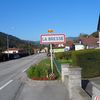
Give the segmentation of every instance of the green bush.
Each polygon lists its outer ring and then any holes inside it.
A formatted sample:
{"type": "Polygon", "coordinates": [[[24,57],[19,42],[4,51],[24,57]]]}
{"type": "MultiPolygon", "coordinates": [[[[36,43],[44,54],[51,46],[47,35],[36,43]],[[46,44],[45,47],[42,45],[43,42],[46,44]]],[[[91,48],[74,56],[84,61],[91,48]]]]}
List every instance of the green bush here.
{"type": "Polygon", "coordinates": [[[60,53],[55,53],[56,60],[57,59],[63,59],[64,57],[64,53],[62,52],[58,52],[60,53]]]}
{"type": "Polygon", "coordinates": [[[99,76],[100,74],[100,49],[92,49],[94,50],[89,50],[75,51],[72,53],[72,64],[75,66],[80,66],[82,69],[82,77],[86,78],[89,77],[87,78],[92,77],[99,76]]]}
{"type": "Polygon", "coordinates": [[[62,64],[66,63],[71,64],[72,64],[72,51],[66,51],[68,52],[56,53],[55,52],[55,57],[58,62],[62,64]]]}
{"type": "Polygon", "coordinates": [[[61,59],[70,60],[71,58],[71,56],[72,52],[70,51],[66,51],[68,52],[60,52],[62,53],[58,52],[60,53],[55,53],[55,56],[57,60],[61,59]]]}
{"type": "Polygon", "coordinates": [[[27,70],[27,74],[29,78],[32,78],[33,76],[34,67],[32,66],[27,70]]]}
{"type": "Polygon", "coordinates": [[[46,77],[48,74],[48,70],[50,69],[45,66],[41,66],[35,65],[36,66],[32,66],[27,70],[27,74],[29,78],[36,77],[34,78],[39,78],[46,77]]]}
{"type": "Polygon", "coordinates": [[[29,78],[35,77],[38,78],[46,77],[49,73],[50,71],[50,60],[48,59],[46,59],[42,61],[38,64],[32,66],[27,70],[27,74],[29,78]]]}
{"type": "Polygon", "coordinates": [[[65,59],[69,60],[72,59],[72,51],[67,51],[69,52],[65,52],[65,59]]]}
{"type": "Polygon", "coordinates": [[[72,64],[72,60],[71,59],[67,60],[65,59],[56,60],[60,63],[63,64],[67,64],[67,63],[71,65],[72,64]]]}
{"type": "MultiPolygon", "coordinates": [[[[50,75],[51,71],[50,63],[50,59],[44,59],[46,60],[42,60],[39,64],[33,65],[27,70],[27,76],[30,78],[44,78],[50,75]]],[[[56,68],[54,65],[53,67],[54,71],[53,69],[55,75],[55,79],[58,79],[59,77],[59,73],[58,73],[56,68]]]]}

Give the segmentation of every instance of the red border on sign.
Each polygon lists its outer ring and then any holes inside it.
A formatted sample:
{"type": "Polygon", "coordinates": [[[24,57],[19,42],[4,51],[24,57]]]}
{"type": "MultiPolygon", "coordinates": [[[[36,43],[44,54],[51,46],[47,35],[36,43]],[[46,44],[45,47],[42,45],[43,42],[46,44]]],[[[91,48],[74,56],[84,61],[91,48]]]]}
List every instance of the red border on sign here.
{"type": "Polygon", "coordinates": [[[40,37],[40,44],[65,44],[66,43],[66,39],[65,34],[42,34],[40,37]],[[64,42],[44,42],[46,43],[42,42],[42,36],[58,36],[59,35],[63,35],[64,37],[64,42]]]}

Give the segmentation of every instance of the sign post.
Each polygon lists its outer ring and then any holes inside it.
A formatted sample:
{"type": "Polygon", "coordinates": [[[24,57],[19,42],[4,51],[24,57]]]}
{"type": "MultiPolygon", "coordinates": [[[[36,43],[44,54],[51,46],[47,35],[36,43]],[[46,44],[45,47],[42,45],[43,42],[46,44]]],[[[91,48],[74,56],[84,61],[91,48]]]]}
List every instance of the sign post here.
{"type": "Polygon", "coordinates": [[[52,44],[50,44],[50,48],[51,58],[51,68],[53,74],[53,53],[52,48],[52,44]]]}
{"type": "Polygon", "coordinates": [[[48,30],[48,32],[49,34],[45,34],[41,35],[40,40],[40,44],[50,44],[50,48],[51,60],[51,65],[52,75],[53,73],[53,55],[52,44],[65,44],[66,42],[66,38],[64,34],[51,34],[53,31],[54,30],[48,30]]]}
{"type": "MultiPolygon", "coordinates": [[[[50,44],[50,48],[51,60],[51,68],[53,74],[53,55],[52,44],[50,44]]],[[[53,31],[54,30],[48,30],[48,32],[50,35],[53,31]]]]}

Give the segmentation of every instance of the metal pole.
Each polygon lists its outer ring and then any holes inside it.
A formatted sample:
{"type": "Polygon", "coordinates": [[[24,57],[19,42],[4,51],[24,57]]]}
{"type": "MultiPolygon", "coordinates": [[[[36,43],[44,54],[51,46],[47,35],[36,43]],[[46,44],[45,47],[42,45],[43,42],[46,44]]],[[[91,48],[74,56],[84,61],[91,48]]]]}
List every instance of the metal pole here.
{"type": "MultiPolygon", "coordinates": [[[[52,50],[53,52],[52,48],[52,44],[50,44],[50,48],[51,60],[51,68],[53,74],[53,59],[52,50]]],[[[52,34],[53,30],[49,29],[48,32],[50,34],[52,34]]]]}
{"type": "Polygon", "coordinates": [[[52,44],[50,44],[50,48],[51,58],[51,68],[53,74],[53,60],[52,49],[52,44]]]}

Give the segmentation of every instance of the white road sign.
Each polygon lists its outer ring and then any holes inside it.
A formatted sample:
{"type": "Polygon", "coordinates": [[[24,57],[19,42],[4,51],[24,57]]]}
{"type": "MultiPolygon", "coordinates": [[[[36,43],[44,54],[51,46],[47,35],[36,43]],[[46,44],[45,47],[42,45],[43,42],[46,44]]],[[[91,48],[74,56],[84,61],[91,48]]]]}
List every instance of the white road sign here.
{"type": "Polygon", "coordinates": [[[43,34],[45,35],[41,35],[40,42],[42,44],[62,44],[66,43],[66,38],[64,34],[43,34]]]}

